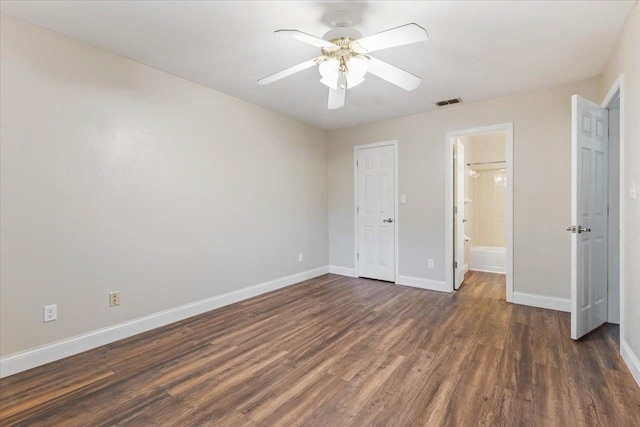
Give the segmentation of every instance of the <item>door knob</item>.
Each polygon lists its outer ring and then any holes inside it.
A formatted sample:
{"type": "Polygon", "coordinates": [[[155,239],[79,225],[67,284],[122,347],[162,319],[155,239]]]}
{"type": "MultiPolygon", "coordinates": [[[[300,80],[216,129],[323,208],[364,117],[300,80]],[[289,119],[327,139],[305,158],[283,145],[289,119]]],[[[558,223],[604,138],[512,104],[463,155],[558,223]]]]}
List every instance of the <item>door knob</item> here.
{"type": "Polygon", "coordinates": [[[383,219],[383,222],[392,223],[393,221],[393,219],[391,218],[387,218],[389,219],[383,219]]]}
{"type": "Polygon", "coordinates": [[[565,229],[573,233],[577,233],[579,234],[583,232],[591,232],[591,228],[587,227],[577,226],[570,226],[565,229]]]}

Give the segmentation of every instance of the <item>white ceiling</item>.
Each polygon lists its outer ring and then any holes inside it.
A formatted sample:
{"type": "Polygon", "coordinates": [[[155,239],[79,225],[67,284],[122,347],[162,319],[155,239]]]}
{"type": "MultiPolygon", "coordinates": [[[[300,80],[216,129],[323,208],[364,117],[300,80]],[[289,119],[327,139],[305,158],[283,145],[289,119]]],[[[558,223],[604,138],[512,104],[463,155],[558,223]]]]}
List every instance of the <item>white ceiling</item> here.
{"type": "Polygon", "coordinates": [[[437,100],[460,97],[467,103],[494,98],[594,76],[600,73],[635,1],[521,1],[411,2],[393,1],[359,2],[257,1],[2,1],[2,12],[247,101],[324,128],[337,128],[434,110],[437,100]],[[354,26],[367,35],[414,21],[428,30],[429,40],[422,43],[376,52],[375,56],[422,77],[421,87],[409,93],[369,74],[366,81],[348,93],[345,108],[327,111],[327,88],[319,82],[318,69],[312,68],[268,86],[258,86],[255,80],[318,55],[319,49],[273,33],[278,29],[297,29],[320,37],[329,29],[328,14],[341,8],[354,12],[354,26]]]}

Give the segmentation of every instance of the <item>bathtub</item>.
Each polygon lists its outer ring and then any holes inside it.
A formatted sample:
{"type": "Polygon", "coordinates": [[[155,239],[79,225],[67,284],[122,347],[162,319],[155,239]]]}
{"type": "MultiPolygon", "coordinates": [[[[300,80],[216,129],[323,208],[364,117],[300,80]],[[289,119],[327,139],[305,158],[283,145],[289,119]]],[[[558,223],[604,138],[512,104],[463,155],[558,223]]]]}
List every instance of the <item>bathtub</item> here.
{"type": "Polygon", "coordinates": [[[469,249],[469,270],[506,274],[506,247],[474,246],[469,249]]]}

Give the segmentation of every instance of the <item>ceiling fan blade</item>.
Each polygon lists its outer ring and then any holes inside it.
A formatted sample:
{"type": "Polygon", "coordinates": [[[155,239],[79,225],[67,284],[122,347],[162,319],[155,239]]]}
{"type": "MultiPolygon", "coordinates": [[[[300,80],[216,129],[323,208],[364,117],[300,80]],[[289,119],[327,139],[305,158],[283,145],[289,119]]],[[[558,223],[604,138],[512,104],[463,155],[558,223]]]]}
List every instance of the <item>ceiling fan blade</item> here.
{"type": "Polygon", "coordinates": [[[416,89],[420,84],[422,80],[421,78],[410,73],[385,62],[371,57],[369,61],[368,72],[392,83],[408,91],[416,89]]]}
{"type": "Polygon", "coordinates": [[[339,88],[337,89],[329,88],[328,109],[338,109],[344,106],[345,102],[346,92],[346,87],[341,89],[339,88]]]}
{"type": "Polygon", "coordinates": [[[323,48],[334,48],[337,46],[332,43],[323,39],[319,38],[297,30],[289,30],[283,29],[275,31],[277,33],[283,34],[303,42],[317,47],[323,48]]]}
{"type": "Polygon", "coordinates": [[[356,45],[367,52],[371,52],[383,49],[410,44],[427,40],[428,36],[427,31],[420,26],[414,23],[410,23],[402,26],[391,29],[362,38],[354,42],[354,46],[356,45]]]}
{"type": "Polygon", "coordinates": [[[261,79],[257,83],[261,85],[266,85],[296,73],[304,70],[318,64],[324,61],[327,57],[321,56],[296,65],[261,79]]]}

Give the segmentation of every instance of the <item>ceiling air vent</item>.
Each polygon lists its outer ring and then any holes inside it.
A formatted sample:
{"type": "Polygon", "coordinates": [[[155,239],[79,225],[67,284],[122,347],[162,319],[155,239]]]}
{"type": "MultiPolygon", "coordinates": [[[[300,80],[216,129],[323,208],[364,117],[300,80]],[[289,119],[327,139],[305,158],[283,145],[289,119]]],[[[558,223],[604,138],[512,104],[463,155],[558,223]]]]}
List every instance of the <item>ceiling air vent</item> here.
{"type": "Polygon", "coordinates": [[[447,105],[460,103],[462,102],[461,98],[453,98],[455,99],[444,100],[436,102],[435,105],[439,106],[440,107],[447,105]]]}

